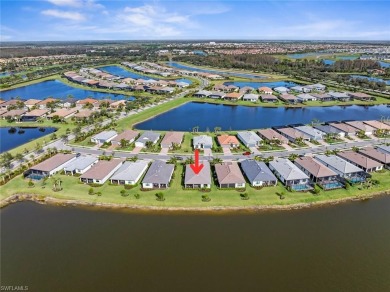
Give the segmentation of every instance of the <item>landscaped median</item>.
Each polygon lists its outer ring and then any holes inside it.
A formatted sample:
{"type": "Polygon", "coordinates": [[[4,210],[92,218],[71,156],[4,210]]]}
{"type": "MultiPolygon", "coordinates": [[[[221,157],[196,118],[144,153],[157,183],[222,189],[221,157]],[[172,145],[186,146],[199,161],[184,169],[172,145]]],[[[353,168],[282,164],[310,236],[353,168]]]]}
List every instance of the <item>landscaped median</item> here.
{"type": "Polygon", "coordinates": [[[20,176],[0,187],[1,206],[5,206],[14,201],[27,199],[50,203],[50,202],[79,205],[86,205],[107,207],[151,209],[194,210],[225,209],[268,209],[277,208],[284,209],[310,206],[314,204],[325,204],[358,199],[381,194],[389,194],[390,186],[390,171],[372,174],[372,180],[379,180],[380,184],[369,189],[360,189],[359,185],[353,186],[347,189],[341,189],[329,191],[321,191],[317,196],[310,192],[303,193],[299,192],[286,192],[280,181],[276,187],[266,187],[259,190],[247,185],[245,192],[249,195],[249,200],[244,200],[239,191],[218,189],[214,184],[207,194],[211,200],[207,202],[201,200],[204,193],[198,190],[183,190],[182,183],[182,167],[178,166],[170,186],[168,190],[158,190],[142,191],[138,185],[121,193],[125,188],[121,186],[105,184],[99,187],[93,187],[93,194],[89,194],[90,185],[79,183],[79,178],[65,175],[56,175],[46,181],[46,185],[42,186],[42,181],[34,182],[33,186],[29,185],[29,181],[20,176]],[[53,191],[54,179],[61,179],[62,191],[53,191]],[[162,201],[157,200],[156,194],[161,192],[166,200],[162,201]],[[280,198],[283,193],[284,199],[280,198]]]}

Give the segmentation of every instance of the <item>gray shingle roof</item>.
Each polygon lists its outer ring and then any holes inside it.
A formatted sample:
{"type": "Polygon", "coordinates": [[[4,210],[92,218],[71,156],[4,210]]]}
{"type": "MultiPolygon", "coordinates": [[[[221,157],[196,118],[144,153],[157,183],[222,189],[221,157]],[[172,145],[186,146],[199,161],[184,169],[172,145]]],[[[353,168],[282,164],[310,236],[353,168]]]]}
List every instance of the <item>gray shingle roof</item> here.
{"type": "Polygon", "coordinates": [[[270,162],[270,166],[271,166],[286,180],[291,180],[308,179],[309,177],[288,159],[284,159],[280,158],[274,160],[270,162]]]}
{"type": "Polygon", "coordinates": [[[144,132],[136,141],[136,142],[140,142],[145,143],[148,141],[152,141],[153,142],[158,140],[161,134],[150,131],[146,131],[148,132],[144,132]]]}
{"type": "Polygon", "coordinates": [[[241,131],[237,133],[238,138],[245,144],[255,144],[260,141],[263,140],[253,131],[241,131]]]}
{"type": "Polygon", "coordinates": [[[194,145],[203,144],[208,145],[212,145],[212,138],[209,136],[203,135],[199,135],[201,136],[195,136],[193,139],[193,143],[194,145]]]}
{"type": "Polygon", "coordinates": [[[325,156],[327,155],[318,155],[314,158],[324,163],[345,174],[358,172],[362,172],[363,170],[343,159],[342,158],[335,155],[325,156]]]}
{"type": "Polygon", "coordinates": [[[174,165],[172,164],[167,164],[166,162],[159,160],[155,160],[151,165],[144,178],[142,182],[145,183],[154,183],[165,184],[169,184],[170,179],[172,174],[174,170],[174,165]]]}
{"type": "Polygon", "coordinates": [[[211,178],[210,165],[208,161],[200,161],[200,163],[204,165],[201,171],[197,174],[194,173],[194,172],[188,164],[186,166],[184,183],[187,184],[206,184],[210,185],[211,183],[211,178]]]}
{"type": "Polygon", "coordinates": [[[226,162],[224,163],[215,165],[215,170],[217,175],[218,181],[221,184],[228,184],[245,183],[245,180],[241,172],[237,163],[238,162],[226,162]]]}
{"type": "Polygon", "coordinates": [[[113,130],[109,130],[111,131],[104,131],[100,133],[99,133],[92,137],[92,139],[101,140],[107,140],[111,138],[116,136],[117,134],[117,132],[113,130]]]}
{"type": "Polygon", "coordinates": [[[251,160],[245,160],[241,162],[241,167],[250,182],[252,183],[255,181],[277,181],[277,179],[272,172],[266,165],[264,162],[262,162],[251,160]]]}
{"type": "Polygon", "coordinates": [[[79,156],[74,160],[65,165],[64,170],[67,171],[73,171],[78,170],[76,169],[82,170],[94,163],[97,162],[98,158],[94,156],[79,156]]]}
{"type": "Polygon", "coordinates": [[[145,161],[140,160],[140,161],[133,162],[127,161],[115,172],[111,178],[113,180],[119,180],[134,181],[147,169],[148,163],[149,162],[145,161]]]}

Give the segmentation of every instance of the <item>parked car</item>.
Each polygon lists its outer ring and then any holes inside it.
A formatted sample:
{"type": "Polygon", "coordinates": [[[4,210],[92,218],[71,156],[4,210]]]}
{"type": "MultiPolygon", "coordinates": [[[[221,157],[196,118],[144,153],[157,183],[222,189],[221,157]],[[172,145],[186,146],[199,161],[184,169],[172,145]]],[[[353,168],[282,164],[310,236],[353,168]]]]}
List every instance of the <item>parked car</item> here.
{"type": "Polygon", "coordinates": [[[251,152],[247,151],[243,153],[243,155],[248,156],[252,154],[251,152]]]}

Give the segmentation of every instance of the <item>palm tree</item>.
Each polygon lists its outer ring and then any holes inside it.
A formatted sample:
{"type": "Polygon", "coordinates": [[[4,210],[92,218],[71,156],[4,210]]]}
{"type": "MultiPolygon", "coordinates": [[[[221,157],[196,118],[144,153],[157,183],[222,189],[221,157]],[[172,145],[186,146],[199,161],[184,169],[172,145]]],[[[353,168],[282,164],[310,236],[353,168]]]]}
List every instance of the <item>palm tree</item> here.
{"type": "Polygon", "coordinates": [[[136,162],[138,160],[138,156],[136,154],[134,157],[133,155],[130,159],[129,157],[129,161],[136,162]]]}
{"type": "Polygon", "coordinates": [[[274,160],[274,157],[272,156],[270,156],[265,158],[262,160],[266,163],[268,163],[274,160]]]}
{"type": "Polygon", "coordinates": [[[293,162],[300,156],[298,155],[293,153],[289,155],[288,159],[293,162]]]}
{"type": "Polygon", "coordinates": [[[360,147],[354,146],[352,147],[352,151],[357,152],[361,149],[358,148],[360,147]]]}
{"type": "Polygon", "coordinates": [[[222,163],[222,159],[218,157],[214,158],[213,158],[210,164],[213,165],[222,163]]]}
{"type": "Polygon", "coordinates": [[[176,165],[178,161],[177,157],[173,156],[167,161],[168,164],[172,164],[176,165]]]}
{"type": "Polygon", "coordinates": [[[188,157],[185,162],[185,164],[194,164],[194,160],[193,157],[188,157]]]}

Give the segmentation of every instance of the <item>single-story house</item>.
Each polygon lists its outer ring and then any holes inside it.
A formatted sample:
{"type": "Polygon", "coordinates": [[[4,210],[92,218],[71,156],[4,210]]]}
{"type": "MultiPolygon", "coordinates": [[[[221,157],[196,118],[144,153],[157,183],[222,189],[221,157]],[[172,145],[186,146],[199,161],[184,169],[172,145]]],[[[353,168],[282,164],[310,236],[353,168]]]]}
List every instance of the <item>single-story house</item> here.
{"type": "Polygon", "coordinates": [[[239,92],[245,94],[250,93],[255,90],[253,89],[255,88],[248,86],[244,86],[243,88],[242,86],[239,90],[239,92]]]}
{"type": "Polygon", "coordinates": [[[296,103],[301,101],[295,96],[291,94],[281,94],[279,97],[282,101],[295,104],[296,103]]]}
{"type": "Polygon", "coordinates": [[[326,88],[326,86],[322,84],[316,83],[318,84],[307,85],[304,87],[311,89],[311,90],[324,91],[326,88]]]}
{"type": "Polygon", "coordinates": [[[373,100],[373,97],[365,93],[359,92],[349,92],[348,95],[354,99],[360,100],[363,101],[368,101],[373,100]]]}
{"type": "Polygon", "coordinates": [[[224,99],[229,100],[238,100],[242,98],[243,96],[243,94],[239,92],[230,92],[226,94],[224,98],[224,99]]]}
{"type": "Polygon", "coordinates": [[[91,142],[98,144],[108,143],[109,142],[117,136],[118,134],[117,132],[113,130],[108,130],[110,131],[104,131],[95,135],[91,137],[91,142]]]}
{"type": "Polygon", "coordinates": [[[127,141],[128,143],[132,143],[136,140],[134,139],[140,134],[138,133],[140,132],[129,129],[130,130],[126,130],[119,134],[111,140],[111,144],[114,145],[120,146],[123,139],[127,141]]]}
{"type": "Polygon", "coordinates": [[[365,147],[367,148],[360,149],[359,152],[360,153],[378,162],[383,164],[387,169],[390,169],[390,153],[383,152],[378,149],[376,149],[372,147],[365,147]]]}
{"type": "Polygon", "coordinates": [[[383,169],[383,164],[366,156],[354,151],[350,150],[349,151],[345,151],[339,152],[336,154],[340,157],[353,164],[367,172],[373,172],[378,171],[383,169]]]}
{"type": "Polygon", "coordinates": [[[199,135],[201,136],[195,136],[193,139],[193,145],[194,149],[211,149],[213,144],[212,138],[209,136],[203,135],[199,135]]]}
{"type": "Polygon", "coordinates": [[[262,93],[266,95],[272,95],[273,93],[272,89],[268,87],[264,87],[263,85],[263,87],[259,87],[258,90],[259,93],[262,93]]]}
{"type": "Polygon", "coordinates": [[[168,188],[174,171],[174,164],[167,164],[166,162],[159,160],[155,160],[151,165],[144,178],[142,182],[142,187],[145,189],[164,189],[168,188]]]}
{"type": "MultiPolygon", "coordinates": [[[[20,99],[13,99],[5,101],[0,104],[0,108],[5,109],[9,109],[10,107],[14,107],[19,108],[21,105],[23,108],[24,104],[24,100],[20,99]]],[[[38,101],[41,102],[41,100],[38,101]]]]}
{"type": "Polygon", "coordinates": [[[53,175],[64,168],[66,164],[76,159],[76,155],[72,154],[67,154],[59,153],[55,155],[36,165],[32,167],[24,173],[24,177],[27,177],[38,180],[44,177],[52,176],[53,175]]]}
{"type": "Polygon", "coordinates": [[[330,95],[326,93],[311,93],[310,95],[314,97],[318,100],[324,102],[328,101],[332,101],[333,99],[334,98],[330,95]]]}
{"type": "Polygon", "coordinates": [[[330,126],[335,128],[345,133],[345,135],[355,135],[357,133],[358,129],[354,127],[344,123],[329,123],[330,126]]]}
{"type": "Polygon", "coordinates": [[[304,191],[311,190],[312,188],[309,177],[293,163],[289,159],[277,158],[269,163],[269,167],[275,174],[284,185],[296,191],[304,191]]]}
{"type": "Polygon", "coordinates": [[[250,94],[244,94],[242,98],[244,100],[253,102],[257,102],[259,98],[259,95],[255,94],[252,94],[248,93],[250,94]]]}
{"type": "Polygon", "coordinates": [[[281,87],[277,87],[273,88],[273,90],[280,94],[287,94],[290,90],[286,87],[279,86],[281,87]]]}
{"type": "Polygon", "coordinates": [[[313,127],[307,126],[297,126],[299,127],[295,127],[295,129],[301,132],[306,135],[312,140],[317,140],[315,141],[322,140],[325,133],[313,127]]]}
{"type": "Polygon", "coordinates": [[[241,131],[237,133],[237,135],[238,139],[247,147],[255,147],[260,146],[262,140],[255,132],[251,131],[241,131]]]}
{"type": "Polygon", "coordinates": [[[211,98],[218,99],[223,99],[226,95],[227,94],[223,92],[213,91],[215,92],[211,92],[211,94],[207,97],[211,98]]]}
{"type": "Polygon", "coordinates": [[[297,85],[298,86],[294,86],[289,89],[296,92],[299,92],[306,93],[311,91],[311,89],[303,86],[297,85]]]}
{"type": "Polygon", "coordinates": [[[271,94],[263,94],[260,96],[262,101],[265,102],[277,102],[278,100],[279,99],[275,96],[271,94]]]}
{"type": "Polygon", "coordinates": [[[229,135],[224,134],[217,137],[218,142],[221,147],[233,148],[237,148],[241,145],[240,144],[238,140],[235,136],[229,135]]]}
{"type": "Polygon", "coordinates": [[[117,171],[111,176],[110,181],[112,184],[125,185],[135,185],[146,171],[148,167],[148,161],[139,160],[135,162],[133,162],[127,161],[123,163],[117,171]]]}
{"type": "Polygon", "coordinates": [[[79,120],[82,119],[88,118],[94,114],[96,112],[93,110],[83,109],[85,110],[81,110],[74,115],[74,118],[79,120]]]}
{"type": "Polygon", "coordinates": [[[383,131],[383,133],[387,133],[387,135],[390,131],[390,125],[388,125],[382,122],[374,120],[369,120],[371,121],[363,121],[363,123],[364,123],[374,128],[375,128],[374,133],[377,133],[378,130],[383,131]]]}
{"type": "Polygon", "coordinates": [[[305,94],[301,94],[297,95],[297,98],[300,102],[315,101],[317,100],[316,97],[315,97],[310,94],[304,93],[305,94]]]}
{"type": "Polygon", "coordinates": [[[365,171],[338,156],[334,155],[315,155],[315,159],[338,174],[342,178],[353,183],[357,183],[365,181],[367,177],[367,175],[365,171]]]}
{"type": "Polygon", "coordinates": [[[52,98],[47,98],[43,100],[42,100],[34,105],[36,106],[36,107],[40,109],[44,109],[48,108],[48,104],[56,103],[60,100],[52,98]]]}
{"type": "Polygon", "coordinates": [[[375,128],[372,127],[366,124],[361,121],[348,121],[350,122],[345,122],[345,124],[349,125],[357,129],[357,131],[363,131],[365,135],[369,136],[373,134],[375,132],[375,128]]]}
{"type": "Polygon", "coordinates": [[[184,134],[183,132],[166,132],[166,133],[160,144],[162,148],[169,148],[169,149],[173,148],[174,145],[180,146],[183,140],[184,134]]]}
{"type": "Polygon", "coordinates": [[[95,165],[83,174],[80,177],[80,181],[84,183],[90,184],[92,183],[99,184],[103,184],[114,174],[116,170],[120,168],[124,161],[121,159],[113,159],[109,161],[107,160],[102,160],[98,161],[95,165]]]}
{"type": "Polygon", "coordinates": [[[90,98],[86,98],[86,99],[76,101],[76,106],[81,107],[88,106],[86,105],[91,105],[96,108],[100,107],[99,106],[99,101],[95,99],[90,98]]]}
{"type": "Polygon", "coordinates": [[[270,169],[268,168],[264,162],[254,161],[256,160],[249,160],[249,159],[241,162],[241,167],[244,173],[249,181],[253,187],[266,186],[275,186],[277,183],[277,179],[270,169]]]}
{"type": "Polygon", "coordinates": [[[24,102],[24,104],[27,108],[31,109],[32,108],[38,103],[42,100],[34,99],[28,99],[28,100],[24,102]]]}
{"type": "Polygon", "coordinates": [[[126,104],[126,100],[119,100],[115,101],[110,104],[110,108],[114,108],[115,109],[120,107],[124,107],[126,104]]]}
{"type": "Polygon", "coordinates": [[[219,185],[220,188],[245,188],[245,179],[242,174],[239,167],[237,162],[223,162],[225,163],[217,164],[215,166],[215,170],[217,178],[219,185]]]}
{"type": "Polygon", "coordinates": [[[82,174],[89,170],[92,166],[98,162],[98,158],[94,156],[88,155],[84,155],[86,156],[80,156],[76,157],[76,159],[66,164],[63,170],[64,170],[65,174],[72,174],[70,175],[78,174],[82,174]]]}
{"type": "Polygon", "coordinates": [[[200,90],[192,95],[195,97],[204,98],[204,97],[208,97],[213,93],[210,91],[204,90],[200,90]]]}
{"type": "Polygon", "coordinates": [[[327,93],[335,100],[344,101],[349,101],[351,99],[349,95],[347,93],[335,92],[331,92],[327,93]]]}
{"type": "Polygon", "coordinates": [[[311,157],[298,157],[294,162],[297,167],[301,169],[304,173],[308,175],[312,181],[319,184],[322,188],[326,190],[340,188],[344,186],[339,180],[338,174],[318,161],[311,157]]]}
{"type": "Polygon", "coordinates": [[[385,153],[390,154],[390,146],[383,145],[379,145],[378,147],[377,145],[377,150],[382,152],[385,153]]]}
{"type": "Polygon", "coordinates": [[[25,113],[27,113],[27,110],[23,109],[15,109],[6,112],[1,115],[1,118],[6,119],[8,117],[12,118],[14,120],[20,120],[25,113]]]}
{"type": "Polygon", "coordinates": [[[340,138],[346,137],[345,136],[345,132],[342,131],[329,125],[325,125],[327,124],[323,125],[314,125],[313,127],[324,133],[333,137],[340,138]]]}
{"type": "Polygon", "coordinates": [[[153,145],[157,143],[160,138],[160,134],[155,132],[150,131],[146,131],[136,140],[135,145],[136,147],[140,147],[144,148],[145,147],[147,142],[149,141],[152,142],[153,145]]]}
{"type": "Polygon", "coordinates": [[[302,132],[295,129],[293,128],[287,127],[285,128],[280,128],[276,129],[282,136],[286,137],[289,141],[294,142],[295,142],[300,138],[304,141],[310,141],[310,137],[302,132]]]}
{"type": "Polygon", "coordinates": [[[77,113],[77,109],[73,108],[68,108],[70,109],[65,108],[57,110],[53,113],[49,114],[47,117],[48,119],[52,119],[55,116],[59,116],[57,117],[61,118],[65,119],[73,116],[77,113]]]}
{"type": "Polygon", "coordinates": [[[31,112],[26,112],[21,119],[21,121],[28,122],[30,121],[33,122],[37,121],[40,118],[42,118],[46,116],[49,111],[50,110],[44,109],[37,109],[33,110],[29,111],[31,112]]]}
{"type": "Polygon", "coordinates": [[[209,162],[205,160],[206,161],[200,161],[201,164],[203,164],[203,167],[197,175],[192,169],[189,164],[186,165],[184,181],[184,187],[192,189],[207,188],[207,189],[211,188],[211,175],[210,166],[209,162]]]}
{"type": "Polygon", "coordinates": [[[258,130],[258,133],[260,137],[267,140],[272,142],[276,141],[280,141],[282,145],[283,144],[288,144],[288,139],[283,136],[276,131],[270,128],[266,128],[268,129],[262,129],[258,130]]]}

